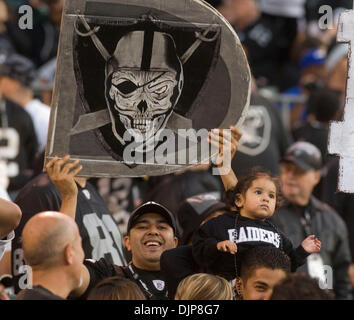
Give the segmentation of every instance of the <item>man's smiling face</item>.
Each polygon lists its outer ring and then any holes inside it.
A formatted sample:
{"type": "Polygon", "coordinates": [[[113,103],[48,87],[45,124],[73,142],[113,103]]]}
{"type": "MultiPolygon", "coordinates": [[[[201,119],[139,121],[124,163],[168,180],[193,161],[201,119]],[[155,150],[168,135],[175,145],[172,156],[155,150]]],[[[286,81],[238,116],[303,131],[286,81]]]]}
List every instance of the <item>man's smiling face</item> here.
{"type": "Polygon", "coordinates": [[[128,251],[132,251],[132,262],[137,267],[146,270],[160,270],[160,255],[166,250],[171,249],[176,247],[178,241],[174,234],[173,228],[168,223],[166,219],[162,215],[154,213],[146,213],[139,217],[134,225],[130,230],[129,234],[124,239],[124,243],[128,251]]]}

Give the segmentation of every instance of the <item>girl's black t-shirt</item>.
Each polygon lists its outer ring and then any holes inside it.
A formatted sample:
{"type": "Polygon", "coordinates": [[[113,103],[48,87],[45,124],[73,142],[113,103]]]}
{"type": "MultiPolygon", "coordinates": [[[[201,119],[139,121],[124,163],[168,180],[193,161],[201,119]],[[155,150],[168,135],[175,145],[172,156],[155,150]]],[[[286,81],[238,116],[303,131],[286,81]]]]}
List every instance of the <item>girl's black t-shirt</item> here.
{"type": "Polygon", "coordinates": [[[291,261],[291,269],[294,271],[305,262],[305,258],[309,255],[300,244],[299,248],[294,249],[290,240],[282,233],[270,221],[266,221],[255,220],[243,217],[235,212],[229,212],[212,219],[199,228],[195,233],[193,237],[193,256],[196,262],[207,272],[220,275],[229,280],[236,278],[235,261],[235,257],[239,269],[240,263],[239,259],[245,251],[255,246],[273,246],[285,252],[289,257],[291,261]],[[217,243],[226,240],[230,240],[237,244],[238,250],[235,256],[226,252],[217,251],[217,243]],[[237,219],[236,228],[235,230],[235,223],[237,219]]]}

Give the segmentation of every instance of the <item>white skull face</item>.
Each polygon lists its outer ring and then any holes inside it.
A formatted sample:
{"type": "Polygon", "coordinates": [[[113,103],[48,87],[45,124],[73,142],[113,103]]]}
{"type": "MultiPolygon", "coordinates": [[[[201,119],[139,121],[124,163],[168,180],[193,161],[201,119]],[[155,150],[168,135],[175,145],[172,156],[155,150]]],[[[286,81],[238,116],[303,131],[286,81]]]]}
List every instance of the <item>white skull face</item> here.
{"type": "Polygon", "coordinates": [[[177,74],[176,71],[141,71],[119,69],[113,73],[112,78],[111,85],[109,89],[109,96],[114,102],[113,108],[118,112],[120,121],[126,129],[133,129],[138,130],[144,135],[145,139],[152,137],[157,131],[165,126],[174,105],[172,99],[177,82],[176,78],[177,74]]]}

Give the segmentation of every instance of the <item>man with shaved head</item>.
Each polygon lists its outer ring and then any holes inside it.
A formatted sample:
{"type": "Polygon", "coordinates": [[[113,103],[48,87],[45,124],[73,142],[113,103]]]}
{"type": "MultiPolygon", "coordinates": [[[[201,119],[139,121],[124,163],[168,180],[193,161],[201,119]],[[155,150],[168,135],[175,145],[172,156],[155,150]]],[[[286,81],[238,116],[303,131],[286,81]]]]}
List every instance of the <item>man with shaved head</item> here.
{"type": "Polygon", "coordinates": [[[82,273],[84,254],[81,243],[81,239],[78,228],[74,220],[66,215],[58,212],[52,212],[48,211],[37,214],[30,219],[25,226],[22,234],[23,242],[24,258],[26,262],[32,269],[32,288],[23,290],[17,295],[17,300],[59,300],[66,299],[72,290],[80,286],[82,281],[82,273]]]}

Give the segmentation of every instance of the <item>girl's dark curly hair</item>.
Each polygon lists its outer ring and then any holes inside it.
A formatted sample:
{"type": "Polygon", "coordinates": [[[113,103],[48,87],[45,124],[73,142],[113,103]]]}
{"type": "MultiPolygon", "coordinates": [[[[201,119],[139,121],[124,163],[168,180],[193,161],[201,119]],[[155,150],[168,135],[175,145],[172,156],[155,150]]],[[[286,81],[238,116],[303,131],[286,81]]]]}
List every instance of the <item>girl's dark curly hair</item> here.
{"type": "Polygon", "coordinates": [[[224,193],[224,201],[227,205],[230,210],[235,211],[239,211],[235,204],[235,200],[241,195],[245,196],[246,192],[252,185],[253,181],[259,179],[264,178],[268,179],[274,183],[276,188],[276,204],[277,206],[281,205],[282,201],[282,195],[281,197],[279,178],[273,175],[269,172],[259,167],[252,168],[251,174],[250,174],[240,179],[237,184],[234,188],[230,189],[224,193]]]}

